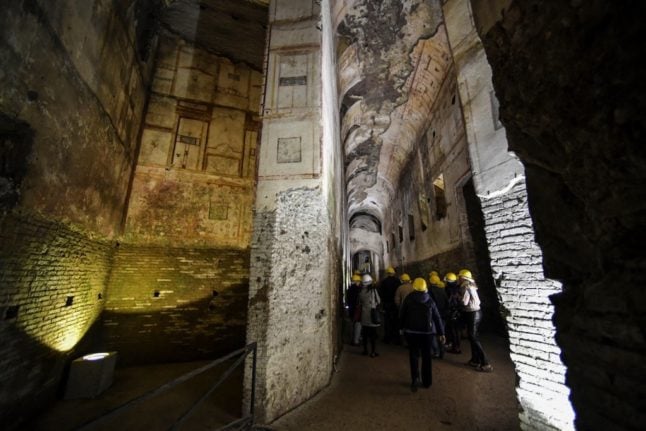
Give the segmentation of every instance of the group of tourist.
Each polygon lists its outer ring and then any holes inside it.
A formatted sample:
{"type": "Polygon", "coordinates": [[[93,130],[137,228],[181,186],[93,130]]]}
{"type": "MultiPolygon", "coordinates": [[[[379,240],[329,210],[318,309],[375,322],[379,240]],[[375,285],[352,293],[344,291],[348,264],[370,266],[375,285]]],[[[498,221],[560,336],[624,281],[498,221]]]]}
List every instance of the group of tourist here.
{"type": "Polygon", "coordinates": [[[461,354],[461,333],[465,325],[471,348],[471,359],[466,363],[480,372],[490,372],[494,369],[489,363],[478,337],[478,328],[482,316],[476,282],[471,272],[465,268],[458,273],[448,272],[441,281],[437,271],[431,271],[428,282],[422,277],[413,280],[405,273],[397,277],[395,269],[390,267],[386,269],[386,277],[377,285],[369,274],[354,273],[346,298],[350,317],[353,321],[352,345],[363,345],[363,354],[376,357],[377,328],[383,325],[385,343],[402,344],[402,334],[409,351],[411,378],[411,390],[416,391],[419,386],[430,387],[432,383],[431,358],[443,358],[445,352],[461,354]],[[419,362],[421,356],[421,380],[419,362]]]}

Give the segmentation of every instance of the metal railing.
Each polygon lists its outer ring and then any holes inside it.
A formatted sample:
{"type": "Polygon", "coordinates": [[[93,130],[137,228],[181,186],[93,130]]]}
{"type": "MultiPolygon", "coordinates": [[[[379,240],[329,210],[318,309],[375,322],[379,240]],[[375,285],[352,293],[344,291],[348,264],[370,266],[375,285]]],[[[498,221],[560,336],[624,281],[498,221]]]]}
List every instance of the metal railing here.
{"type": "Polygon", "coordinates": [[[255,403],[256,369],[257,365],[257,343],[253,342],[244,347],[215,360],[201,367],[189,372],[122,404],[110,410],[104,414],[81,425],[76,431],[89,431],[100,425],[129,410],[142,402],[159,395],[222,363],[235,357],[240,356],[232,365],[227,368],[216,382],[187,410],[167,429],[170,431],[179,431],[183,424],[206,399],[229,377],[236,367],[243,363],[247,356],[252,353],[251,392],[249,410],[248,414],[218,429],[218,431],[243,429],[247,429],[254,425],[255,403]]]}

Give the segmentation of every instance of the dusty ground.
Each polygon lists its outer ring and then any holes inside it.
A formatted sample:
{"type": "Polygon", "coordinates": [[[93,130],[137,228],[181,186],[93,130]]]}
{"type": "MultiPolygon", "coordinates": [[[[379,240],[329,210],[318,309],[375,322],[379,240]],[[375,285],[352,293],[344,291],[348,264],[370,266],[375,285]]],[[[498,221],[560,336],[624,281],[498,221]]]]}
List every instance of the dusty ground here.
{"type": "MultiPolygon", "coordinates": [[[[494,373],[478,373],[463,363],[469,359],[467,342],[463,346],[463,353],[459,355],[447,354],[444,360],[433,360],[433,386],[429,389],[420,388],[415,394],[410,391],[407,350],[400,346],[379,345],[380,357],[372,358],[360,355],[361,348],[346,345],[330,385],[312,399],[266,427],[273,430],[318,430],[322,431],[403,430],[411,431],[424,430],[490,430],[505,431],[518,429],[518,411],[514,389],[515,377],[505,341],[501,338],[489,336],[483,339],[483,345],[494,367],[494,373]]],[[[206,363],[195,362],[118,369],[113,386],[96,400],[62,400],[22,429],[38,431],[52,430],[61,431],[70,430],[120,404],[206,363]]],[[[223,371],[221,367],[183,384],[164,395],[149,401],[118,417],[95,430],[167,430],[177,417],[207,390],[223,371]]],[[[240,406],[242,377],[239,371],[232,375],[222,389],[211,396],[181,430],[187,431],[213,430],[241,416],[240,406]]]]}
{"type": "Polygon", "coordinates": [[[463,344],[462,355],[447,354],[444,360],[433,360],[433,386],[429,389],[420,388],[415,394],[411,392],[410,387],[407,350],[402,347],[381,345],[379,357],[373,359],[360,354],[362,348],[347,346],[338,365],[338,370],[330,385],[314,398],[271,424],[269,428],[277,430],[319,430],[323,431],[400,430],[493,430],[502,431],[519,429],[518,410],[515,394],[515,376],[504,339],[496,337],[484,337],[483,346],[494,367],[494,373],[480,373],[463,364],[469,359],[469,344],[463,344]]]}

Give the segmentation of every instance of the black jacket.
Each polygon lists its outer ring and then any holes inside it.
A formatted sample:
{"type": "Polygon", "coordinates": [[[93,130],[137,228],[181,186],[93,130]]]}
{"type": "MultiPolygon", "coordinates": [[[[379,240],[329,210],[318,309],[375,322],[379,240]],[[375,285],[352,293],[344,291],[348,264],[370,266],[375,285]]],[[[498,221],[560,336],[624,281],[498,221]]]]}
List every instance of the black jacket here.
{"type": "Polygon", "coordinates": [[[401,326],[405,332],[412,333],[444,335],[444,327],[438,310],[433,300],[427,292],[414,291],[405,298],[400,311],[400,318],[401,326]]]}

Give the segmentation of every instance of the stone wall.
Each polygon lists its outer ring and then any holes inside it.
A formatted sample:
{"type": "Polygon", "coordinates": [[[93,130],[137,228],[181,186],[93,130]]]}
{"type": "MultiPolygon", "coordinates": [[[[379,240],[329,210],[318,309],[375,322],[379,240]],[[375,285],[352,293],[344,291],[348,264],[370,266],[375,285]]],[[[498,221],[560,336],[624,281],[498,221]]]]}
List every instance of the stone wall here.
{"type": "Polygon", "coordinates": [[[495,197],[481,199],[486,226],[486,233],[493,274],[509,336],[510,354],[518,376],[516,392],[522,409],[520,415],[521,429],[558,430],[571,429],[573,416],[568,404],[569,389],[565,384],[565,368],[560,357],[561,350],[554,342],[555,329],[552,320],[554,310],[549,297],[562,291],[560,283],[544,278],[542,263],[542,252],[534,240],[534,232],[529,212],[525,185],[521,180],[508,193],[495,197]]]}
{"type": "MultiPolygon", "coordinates": [[[[258,116],[261,91],[261,74],[244,63],[236,63],[213,52],[219,47],[182,39],[174,33],[173,25],[189,26],[191,20],[202,31],[217,23],[198,15],[186,15],[178,25],[172,10],[165,18],[168,28],[162,32],[141,139],[141,148],[133,181],[123,242],[115,258],[104,319],[106,342],[111,348],[118,349],[126,363],[157,362],[217,357],[244,345],[249,269],[249,253],[256,168],[256,150],[260,127],[258,116]]],[[[262,52],[263,41],[257,40],[256,56],[262,52]]]]}
{"type": "MultiPolygon", "coordinates": [[[[474,262],[471,240],[462,189],[465,179],[469,177],[469,163],[462,115],[454,68],[449,68],[441,81],[427,126],[418,143],[418,147],[404,169],[399,182],[399,187],[386,213],[383,240],[389,250],[385,257],[393,266],[420,269],[428,267],[441,272],[455,271],[474,262]],[[455,260],[447,260],[446,256],[452,256],[455,260]],[[441,266],[429,267],[437,264],[441,266]]],[[[409,275],[427,278],[428,271],[409,275]]]]}
{"type": "Polygon", "coordinates": [[[148,50],[154,51],[155,41],[154,32],[148,32],[149,38],[137,39],[138,25],[145,21],[133,8],[122,8],[123,4],[109,0],[51,2],[35,0],[4,2],[0,16],[0,148],[1,253],[0,270],[0,306],[2,313],[3,370],[0,399],[3,425],[13,426],[20,421],[22,415],[46,406],[54,397],[66,363],[74,356],[96,344],[98,332],[90,331],[102,311],[113,249],[108,241],[120,231],[129,181],[133,169],[139,130],[145,102],[145,92],[152,62],[137,45],[146,39],[148,50]]]}
{"type": "MultiPolygon", "coordinates": [[[[256,403],[258,422],[269,422],[307,400],[329,383],[338,348],[340,305],[341,243],[343,192],[339,182],[343,175],[338,138],[334,133],[338,128],[336,93],[330,83],[335,73],[329,3],[310,0],[272,2],[270,6],[270,37],[268,50],[262,138],[260,149],[251,259],[247,340],[258,342],[258,361],[256,403]]],[[[247,374],[246,402],[250,396],[250,373],[247,374]]]]}
{"type": "MultiPolygon", "coordinates": [[[[528,211],[523,168],[514,154],[508,152],[506,131],[498,117],[498,98],[491,82],[491,70],[475,27],[474,13],[468,0],[449,0],[444,5],[445,18],[457,72],[473,175],[473,186],[483,213],[484,227],[492,274],[500,304],[500,309],[506,320],[512,359],[517,373],[517,394],[521,410],[520,414],[521,428],[529,430],[572,430],[574,413],[567,399],[569,391],[565,385],[564,368],[560,359],[560,350],[555,341],[549,295],[559,291],[559,284],[544,277],[541,251],[534,242],[533,224],[528,211]]],[[[496,2],[497,10],[491,2],[487,7],[497,15],[504,6],[504,1],[496,2]]],[[[481,1],[474,9],[480,11],[487,5],[481,1]]]]}
{"type": "Polygon", "coordinates": [[[121,244],[114,255],[114,268],[111,274],[102,322],[104,342],[107,349],[119,351],[121,364],[161,362],[200,359],[221,356],[243,345],[248,291],[248,251],[232,249],[178,248],[128,245],[121,244]]]}
{"type": "Polygon", "coordinates": [[[0,421],[8,427],[34,414],[34,408],[41,408],[53,399],[59,389],[63,372],[70,358],[86,352],[97,345],[96,330],[92,330],[105,302],[105,293],[113,249],[110,244],[89,239],[85,233],[74,230],[63,224],[41,218],[8,214],[0,217],[0,258],[2,273],[0,277],[0,366],[0,421]]]}
{"type": "Polygon", "coordinates": [[[234,64],[229,60],[188,42],[166,31],[161,39],[150,97],[141,139],[141,148],[129,203],[128,214],[124,241],[136,243],[235,247],[244,249],[249,246],[251,231],[251,214],[256,166],[256,147],[260,126],[257,116],[260,103],[261,74],[244,64],[234,64]]]}
{"type": "Polygon", "coordinates": [[[500,102],[501,119],[507,130],[510,146],[525,164],[529,205],[536,232],[536,239],[543,251],[546,275],[563,282],[563,291],[554,296],[556,337],[561,348],[578,429],[640,429],[646,419],[643,407],[645,364],[644,320],[646,299],[644,292],[644,255],[643,250],[646,215],[644,189],[644,102],[638,95],[644,94],[643,68],[639,67],[646,53],[642,41],[642,18],[646,12],[644,2],[631,1],[619,6],[605,2],[562,2],[514,1],[505,11],[499,21],[478,27],[493,71],[493,79],[500,102]]]}

